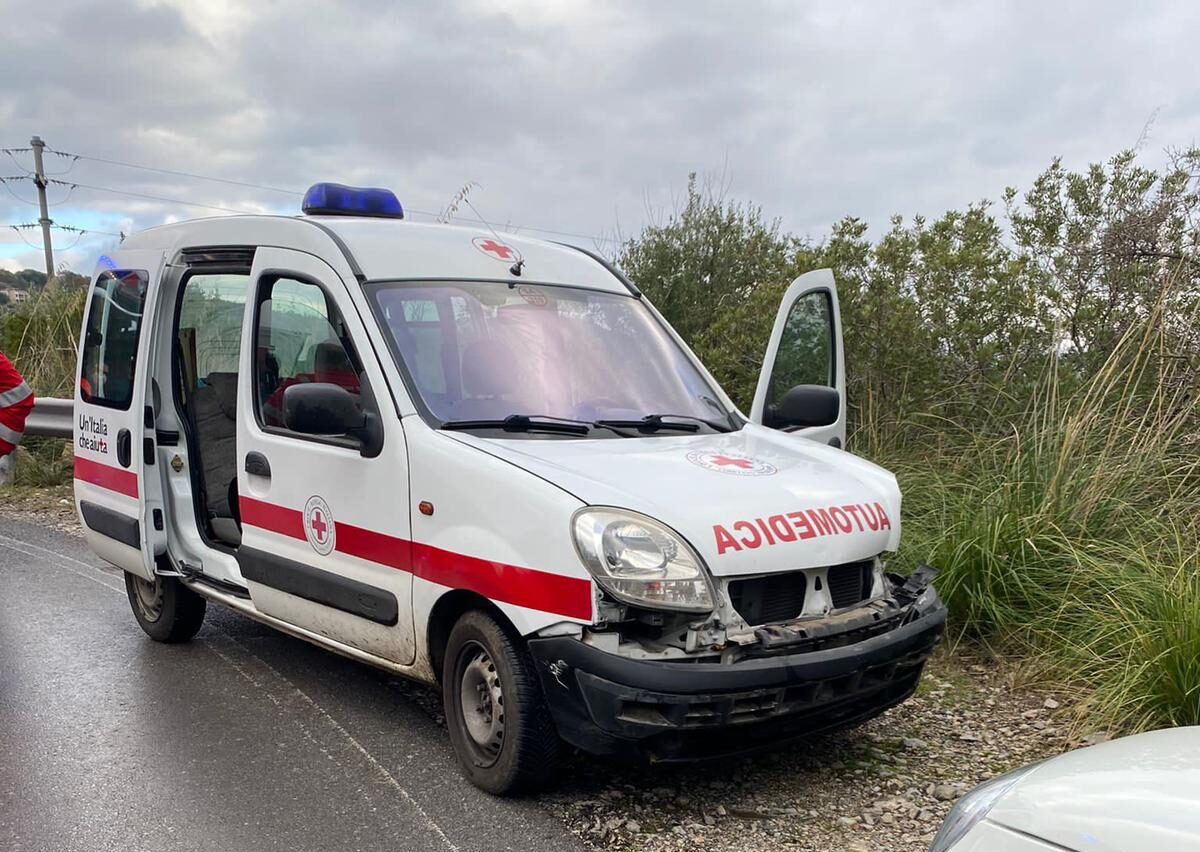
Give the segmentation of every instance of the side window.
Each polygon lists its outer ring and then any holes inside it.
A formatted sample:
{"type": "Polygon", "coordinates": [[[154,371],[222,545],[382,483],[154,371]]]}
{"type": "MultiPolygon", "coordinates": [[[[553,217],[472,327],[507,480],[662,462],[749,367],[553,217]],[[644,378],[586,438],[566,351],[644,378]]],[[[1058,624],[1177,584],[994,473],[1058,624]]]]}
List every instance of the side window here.
{"type": "Polygon", "coordinates": [[[132,402],[138,344],[149,274],[142,270],[122,271],[106,271],[100,275],[93,290],[84,336],[82,366],[79,382],[83,401],[116,409],[127,410],[132,402]]]}
{"type": "Polygon", "coordinates": [[[336,384],[355,395],[359,394],[361,365],[351,345],[341,316],[322,288],[310,282],[283,277],[259,284],[254,351],[256,360],[256,413],[260,422],[267,427],[284,428],[283,411],[283,395],[288,387],[300,383],[319,382],[336,384]]]}
{"type": "Polygon", "coordinates": [[[182,376],[189,395],[201,388],[214,386],[223,382],[236,385],[244,311],[248,293],[249,274],[200,274],[190,275],[185,281],[179,312],[178,335],[182,376]]]}
{"type": "Polygon", "coordinates": [[[828,386],[835,386],[832,310],[828,292],[814,291],[805,294],[795,301],[788,315],[772,370],[768,404],[777,404],[791,387],[802,384],[828,386]]]}

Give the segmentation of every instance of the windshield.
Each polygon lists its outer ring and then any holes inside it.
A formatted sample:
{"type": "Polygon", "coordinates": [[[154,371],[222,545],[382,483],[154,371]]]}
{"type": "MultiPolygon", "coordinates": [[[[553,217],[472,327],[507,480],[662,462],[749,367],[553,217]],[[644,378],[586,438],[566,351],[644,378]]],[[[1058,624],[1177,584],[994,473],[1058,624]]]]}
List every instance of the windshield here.
{"type": "Polygon", "coordinates": [[[723,420],[728,413],[713,397],[712,388],[644,304],[631,296],[575,288],[471,281],[376,284],[368,288],[377,313],[425,406],[440,422],[502,419],[517,414],[583,420],[638,418],[656,414],[723,420]]]}

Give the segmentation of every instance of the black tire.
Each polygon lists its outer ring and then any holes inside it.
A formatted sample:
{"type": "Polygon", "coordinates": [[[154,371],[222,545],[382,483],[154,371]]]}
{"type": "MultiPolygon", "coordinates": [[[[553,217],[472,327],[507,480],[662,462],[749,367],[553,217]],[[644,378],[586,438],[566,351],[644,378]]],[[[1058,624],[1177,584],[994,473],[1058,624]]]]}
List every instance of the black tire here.
{"type": "Polygon", "coordinates": [[[509,635],[491,615],[477,610],[465,613],[454,626],[449,637],[442,674],[443,705],[451,742],[465,776],[476,786],[492,794],[504,796],[534,789],[552,778],[563,748],[545,701],[531,657],[521,641],[509,635]],[[498,730],[491,720],[499,720],[498,730]]]}
{"type": "Polygon", "coordinates": [[[128,598],[136,620],[146,634],[156,641],[167,643],[180,643],[191,640],[201,628],[206,611],[207,601],[183,585],[177,578],[158,576],[153,584],[129,572],[125,572],[125,583],[128,598]]]}

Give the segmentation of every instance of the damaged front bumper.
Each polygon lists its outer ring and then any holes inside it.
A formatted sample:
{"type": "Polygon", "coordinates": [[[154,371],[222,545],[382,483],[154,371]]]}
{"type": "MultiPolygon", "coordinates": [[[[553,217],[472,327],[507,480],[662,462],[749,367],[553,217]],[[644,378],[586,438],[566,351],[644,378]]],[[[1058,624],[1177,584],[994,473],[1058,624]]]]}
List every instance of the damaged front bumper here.
{"type": "Polygon", "coordinates": [[[915,691],[925,662],[944,633],[946,610],[932,587],[925,587],[902,605],[883,631],[856,628],[817,638],[810,630],[775,628],[759,636],[757,653],[732,663],[689,660],[640,660],[604,651],[571,636],[532,639],[529,644],[547,701],[560,735],[571,744],[593,754],[645,758],[662,761],[703,759],[769,747],[792,738],[858,724],[904,701],[915,691]]]}

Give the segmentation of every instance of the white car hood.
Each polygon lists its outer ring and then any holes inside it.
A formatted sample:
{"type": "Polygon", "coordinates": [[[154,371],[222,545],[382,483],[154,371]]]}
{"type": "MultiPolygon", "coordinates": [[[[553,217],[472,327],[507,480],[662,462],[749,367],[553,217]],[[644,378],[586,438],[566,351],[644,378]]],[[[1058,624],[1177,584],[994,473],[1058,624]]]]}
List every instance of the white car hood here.
{"type": "Polygon", "coordinates": [[[841,450],[754,425],[726,434],[692,434],[623,439],[498,439],[457,432],[454,437],[558,485],[587,504],[629,508],[662,521],[684,535],[716,575],[764,573],[842,564],[897,549],[900,530],[900,493],[892,473],[841,450]]]}
{"type": "Polygon", "coordinates": [[[998,801],[987,816],[988,820],[1079,852],[1141,852],[1145,850],[1200,851],[1200,726],[1161,730],[1117,740],[1061,755],[1036,768],[998,801]]]}

